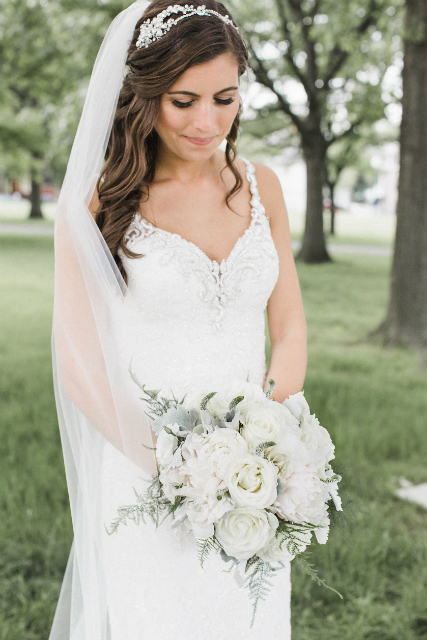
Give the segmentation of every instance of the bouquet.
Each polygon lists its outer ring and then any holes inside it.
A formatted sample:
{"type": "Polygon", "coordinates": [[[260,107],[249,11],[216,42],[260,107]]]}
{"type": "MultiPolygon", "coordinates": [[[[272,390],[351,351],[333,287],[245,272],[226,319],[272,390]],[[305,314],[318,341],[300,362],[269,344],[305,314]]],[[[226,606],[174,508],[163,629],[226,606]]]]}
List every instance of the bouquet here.
{"type": "MultiPolygon", "coordinates": [[[[138,495],[138,504],[120,508],[118,517],[112,525],[112,531],[129,518],[137,522],[144,521],[148,515],[158,527],[168,516],[172,526],[187,526],[196,538],[202,567],[210,553],[219,552],[226,563],[230,563],[240,586],[247,588],[253,604],[253,622],[259,602],[265,598],[271,584],[270,579],[283,565],[305,551],[314,536],[319,544],[326,544],[330,522],[328,509],[342,510],[338,489],[339,476],[335,475],[329,463],[334,457],[334,446],[327,431],[311,413],[303,392],[292,395],[281,404],[270,398],[275,382],[271,380],[265,394],[260,386],[250,383],[233,383],[211,392],[201,391],[180,400],[163,398],[158,391],[151,391],[140,385],[149,408],[148,413],[153,419],[152,428],[157,437],[156,452],[158,471],[145,493],[138,495]]],[[[317,581],[324,584],[307,562],[305,567],[317,581]]]]}

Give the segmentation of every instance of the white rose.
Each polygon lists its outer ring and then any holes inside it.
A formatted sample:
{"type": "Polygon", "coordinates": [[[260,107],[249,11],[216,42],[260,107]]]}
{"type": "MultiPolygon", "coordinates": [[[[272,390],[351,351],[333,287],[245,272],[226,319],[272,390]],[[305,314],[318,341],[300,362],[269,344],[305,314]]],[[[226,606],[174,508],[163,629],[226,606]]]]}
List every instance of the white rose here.
{"type": "Polygon", "coordinates": [[[258,508],[264,508],[269,506],[273,503],[277,496],[277,471],[274,465],[270,462],[262,457],[249,454],[229,463],[227,468],[224,479],[232,499],[238,506],[250,506],[258,508]]]}
{"type": "Polygon", "coordinates": [[[293,532],[293,536],[292,540],[281,535],[272,537],[267,545],[262,550],[258,552],[259,557],[266,562],[282,561],[283,562],[290,561],[298,554],[302,553],[310,543],[311,539],[311,532],[293,532]]]}
{"type": "Polygon", "coordinates": [[[231,460],[241,457],[249,453],[247,444],[240,434],[233,429],[225,428],[218,428],[205,437],[204,441],[198,453],[199,457],[209,461],[215,468],[215,472],[218,477],[224,479],[225,469],[231,460]]]}
{"type": "Polygon", "coordinates": [[[282,437],[288,425],[298,425],[298,421],[285,406],[273,401],[264,399],[262,402],[257,401],[252,404],[246,414],[242,431],[242,435],[247,442],[249,447],[254,449],[263,442],[272,441],[277,444],[282,437]]]}
{"type": "Polygon", "coordinates": [[[294,469],[294,464],[290,458],[286,454],[279,451],[276,447],[272,447],[271,449],[267,449],[266,453],[266,457],[277,469],[278,477],[282,483],[286,482],[287,478],[293,473],[294,469]]]}
{"type": "Polygon", "coordinates": [[[241,418],[245,418],[247,412],[254,402],[264,402],[267,400],[265,394],[260,386],[249,382],[234,382],[217,388],[217,393],[210,399],[207,405],[207,409],[217,417],[222,418],[229,410],[230,403],[238,396],[244,396],[244,398],[237,406],[240,412],[241,418]]]}
{"type": "Polygon", "coordinates": [[[249,507],[238,507],[225,514],[215,526],[215,535],[222,546],[226,554],[239,560],[246,560],[253,556],[261,549],[265,547],[273,536],[278,525],[278,521],[276,516],[262,509],[257,509],[249,507]]]}
{"type": "Polygon", "coordinates": [[[283,490],[277,498],[274,504],[279,515],[286,520],[300,524],[305,523],[322,526],[329,526],[329,521],[326,502],[329,500],[329,493],[326,486],[315,473],[305,470],[297,470],[289,477],[284,485],[283,490]]]}
{"type": "Polygon", "coordinates": [[[190,523],[190,527],[196,538],[208,538],[213,536],[214,532],[214,523],[218,521],[225,513],[233,509],[233,504],[224,497],[220,500],[215,497],[201,501],[199,500],[187,502],[185,511],[190,523]]]}
{"type": "Polygon", "coordinates": [[[164,429],[162,429],[157,439],[156,448],[156,457],[161,467],[166,467],[171,465],[173,459],[173,455],[177,448],[178,444],[178,440],[176,436],[166,432],[164,429]]]}

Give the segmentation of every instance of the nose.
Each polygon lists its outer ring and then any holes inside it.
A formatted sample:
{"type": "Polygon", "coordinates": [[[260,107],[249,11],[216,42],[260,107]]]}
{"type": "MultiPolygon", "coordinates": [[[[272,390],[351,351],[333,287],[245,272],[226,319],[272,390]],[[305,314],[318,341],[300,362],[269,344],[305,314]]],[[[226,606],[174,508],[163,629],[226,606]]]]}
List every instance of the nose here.
{"type": "Polygon", "coordinates": [[[213,124],[213,117],[212,106],[210,102],[200,101],[196,108],[197,109],[193,112],[194,116],[193,126],[199,131],[205,134],[212,132],[213,124]]]}

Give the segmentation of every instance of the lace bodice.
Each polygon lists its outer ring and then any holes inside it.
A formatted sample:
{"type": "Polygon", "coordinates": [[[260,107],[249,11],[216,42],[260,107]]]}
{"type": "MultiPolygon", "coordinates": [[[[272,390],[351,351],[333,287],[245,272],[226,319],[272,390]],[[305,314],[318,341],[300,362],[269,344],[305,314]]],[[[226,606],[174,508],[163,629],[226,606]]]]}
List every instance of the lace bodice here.
{"type": "Polygon", "coordinates": [[[136,304],[137,341],[133,365],[141,379],[164,388],[173,385],[187,392],[197,383],[212,384],[217,380],[243,378],[262,384],[265,376],[265,362],[264,313],[268,299],[278,279],[278,258],[267,217],[259,196],[254,166],[245,160],[247,177],[251,194],[251,219],[249,227],[237,241],[228,257],[220,263],[210,259],[199,247],[177,235],[156,227],[138,214],[134,217],[126,236],[127,247],[142,255],[141,259],[130,259],[121,254],[128,277],[129,292],[136,304]],[[206,370],[196,362],[206,363],[206,370]]]}

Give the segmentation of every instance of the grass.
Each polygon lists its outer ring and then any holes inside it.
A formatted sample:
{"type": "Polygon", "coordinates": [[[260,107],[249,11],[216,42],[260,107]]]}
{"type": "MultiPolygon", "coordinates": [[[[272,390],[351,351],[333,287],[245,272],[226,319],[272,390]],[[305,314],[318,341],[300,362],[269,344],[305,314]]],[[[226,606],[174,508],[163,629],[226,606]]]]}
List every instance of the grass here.
{"type": "MultiPolygon", "coordinates": [[[[337,448],[336,469],[343,469],[342,491],[350,503],[348,528],[332,531],[328,546],[313,546],[312,559],[324,579],[344,595],[343,600],[312,582],[295,562],[293,569],[293,640],[427,640],[427,512],[393,497],[401,475],[416,483],[427,481],[425,419],[427,411],[426,376],[413,355],[404,349],[385,349],[362,338],[381,321],[387,304],[389,264],[388,259],[351,256],[320,266],[298,265],[309,327],[310,359],[305,389],[308,400],[322,422],[330,431],[337,448]]],[[[1,475],[0,480],[0,593],[0,640],[46,640],[72,538],[65,478],[53,398],[50,362],[50,334],[53,274],[52,239],[0,237],[0,285],[3,311],[0,316],[1,397],[0,434],[1,475]]]]}

